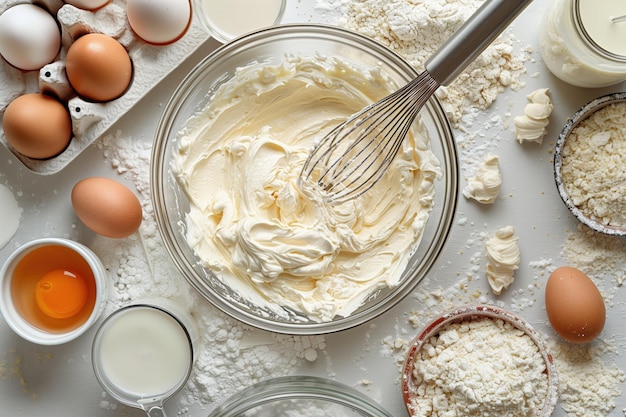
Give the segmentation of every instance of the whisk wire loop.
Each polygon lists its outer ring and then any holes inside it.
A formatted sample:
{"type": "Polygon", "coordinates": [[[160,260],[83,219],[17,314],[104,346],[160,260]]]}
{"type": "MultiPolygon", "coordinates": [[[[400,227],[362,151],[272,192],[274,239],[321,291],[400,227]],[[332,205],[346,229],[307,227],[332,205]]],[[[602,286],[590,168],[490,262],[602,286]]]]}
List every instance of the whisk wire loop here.
{"type": "Polygon", "coordinates": [[[303,168],[301,179],[314,181],[324,190],[328,203],[336,204],[356,198],[370,189],[385,173],[395,158],[419,111],[439,85],[425,70],[414,80],[385,98],[365,108],[332,130],[312,151],[303,168]]]}
{"type": "Polygon", "coordinates": [[[425,70],[412,81],[387,97],[367,107],[338,126],[317,144],[306,161],[301,172],[300,181],[315,182],[326,192],[326,200],[330,205],[354,199],[372,188],[383,176],[401,148],[403,142],[420,110],[440,85],[446,85],[459,75],[508,25],[532,0],[486,0],[478,9],[425,63],[425,70]]]}

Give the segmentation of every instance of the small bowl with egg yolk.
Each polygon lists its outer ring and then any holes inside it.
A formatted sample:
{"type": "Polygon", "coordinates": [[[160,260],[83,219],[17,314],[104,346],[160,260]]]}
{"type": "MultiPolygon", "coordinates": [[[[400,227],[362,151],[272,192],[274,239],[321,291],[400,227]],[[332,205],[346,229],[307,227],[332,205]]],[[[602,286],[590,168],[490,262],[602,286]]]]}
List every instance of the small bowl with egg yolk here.
{"type": "Polygon", "coordinates": [[[0,272],[0,312],[10,328],[23,338],[31,342],[42,345],[57,345],[66,343],[77,338],[83,334],[96,322],[103,312],[106,299],[106,270],[95,253],[82,244],[68,239],[58,238],[40,238],[26,243],[13,252],[4,263],[0,272]]]}

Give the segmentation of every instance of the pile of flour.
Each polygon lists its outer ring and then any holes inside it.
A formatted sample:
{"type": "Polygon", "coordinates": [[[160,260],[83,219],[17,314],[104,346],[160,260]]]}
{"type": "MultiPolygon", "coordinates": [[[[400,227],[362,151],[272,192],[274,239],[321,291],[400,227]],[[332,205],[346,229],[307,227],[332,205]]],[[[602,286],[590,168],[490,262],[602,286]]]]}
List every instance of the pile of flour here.
{"type": "Polygon", "coordinates": [[[548,379],[544,360],[537,346],[529,336],[509,323],[499,319],[484,318],[484,319],[450,323],[442,327],[438,333],[427,339],[416,354],[412,376],[415,389],[411,398],[412,417],[456,416],[534,417],[543,406],[548,392],[548,379]]]}
{"type": "MultiPolygon", "coordinates": [[[[430,0],[426,1],[400,0],[385,1],[375,0],[352,1],[348,0],[317,0],[316,8],[321,12],[327,11],[339,26],[356,31],[380,42],[401,55],[419,71],[423,69],[426,61],[444,41],[448,39],[476,10],[484,0],[430,0]]],[[[531,51],[527,48],[516,48],[516,40],[509,29],[497,39],[454,81],[448,87],[440,87],[437,94],[452,124],[458,124],[469,109],[488,109],[500,94],[508,88],[517,90],[525,86],[522,77],[526,72],[525,62],[529,60],[531,51]]]]}

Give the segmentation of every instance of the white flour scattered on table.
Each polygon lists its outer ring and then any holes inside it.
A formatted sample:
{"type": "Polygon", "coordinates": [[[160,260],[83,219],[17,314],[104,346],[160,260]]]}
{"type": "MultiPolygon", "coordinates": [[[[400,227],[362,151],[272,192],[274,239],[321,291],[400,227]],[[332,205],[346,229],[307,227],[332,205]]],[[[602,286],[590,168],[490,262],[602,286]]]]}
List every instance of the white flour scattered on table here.
{"type": "MultiPolygon", "coordinates": [[[[316,6],[319,11],[333,10],[333,16],[341,16],[336,23],[341,26],[359,32],[384,44],[400,54],[419,71],[423,69],[425,62],[445,40],[449,38],[470,16],[483,2],[483,0],[431,0],[427,1],[395,0],[391,1],[369,0],[354,1],[344,0],[317,0],[316,6]]],[[[516,40],[509,30],[496,39],[450,86],[440,88],[437,93],[451,121],[457,125],[468,110],[474,108],[485,109],[490,107],[500,93],[509,88],[517,90],[525,86],[522,77],[526,72],[525,62],[529,60],[530,48],[516,48],[516,40]]]]}
{"type": "MultiPolygon", "coordinates": [[[[144,211],[144,219],[138,234],[126,239],[110,239],[97,236],[90,246],[98,255],[108,270],[113,284],[110,288],[106,314],[125,304],[162,296],[176,302],[194,317],[200,330],[201,347],[198,351],[192,376],[182,393],[181,407],[187,407],[193,404],[208,407],[216,406],[229,396],[251,384],[270,377],[292,374],[304,362],[317,360],[318,352],[325,350],[325,336],[296,336],[276,334],[259,330],[243,324],[229,317],[201,298],[182,276],[171,261],[161,241],[149,196],[149,171],[151,146],[149,142],[126,137],[119,133],[105,137],[98,143],[106,159],[124,178],[135,185],[144,211]]],[[[109,401],[103,401],[101,406],[108,407],[109,401]]]]}
{"type": "Polygon", "coordinates": [[[623,371],[612,365],[605,364],[602,358],[609,354],[615,355],[615,345],[602,341],[596,343],[581,345],[576,345],[568,343],[557,343],[552,341],[551,351],[555,359],[560,380],[559,391],[559,405],[566,412],[568,417],[605,417],[615,409],[615,399],[621,395],[619,384],[626,380],[626,376],[623,371]]]}

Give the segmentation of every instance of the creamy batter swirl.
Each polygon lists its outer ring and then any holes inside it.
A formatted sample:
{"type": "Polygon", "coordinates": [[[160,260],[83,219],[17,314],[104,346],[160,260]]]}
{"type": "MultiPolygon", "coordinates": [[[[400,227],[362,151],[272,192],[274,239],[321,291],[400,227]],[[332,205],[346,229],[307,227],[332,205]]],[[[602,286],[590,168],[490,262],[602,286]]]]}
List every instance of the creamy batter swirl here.
{"type": "Polygon", "coordinates": [[[327,205],[316,185],[298,185],[300,171],[312,147],[332,128],[360,109],[397,89],[397,85],[376,69],[355,68],[343,61],[324,57],[307,58],[287,56],[281,65],[255,64],[238,70],[236,75],[214,93],[209,106],[190,119],[179,135],[172,162],[173,173],[190,201],[186,238],[205,268],[209,268],[225,283],[251,302],[285,316],[285,307],[309,320],[323,322],[352,314],[375,289],[397,285],[413,250],[418,244],[433,204],[434,182],[441,174],[440,163],[431,151],[426,128],[419,120],[387,174],[369,193],[353,201],[333,206],[327,205]]]}

